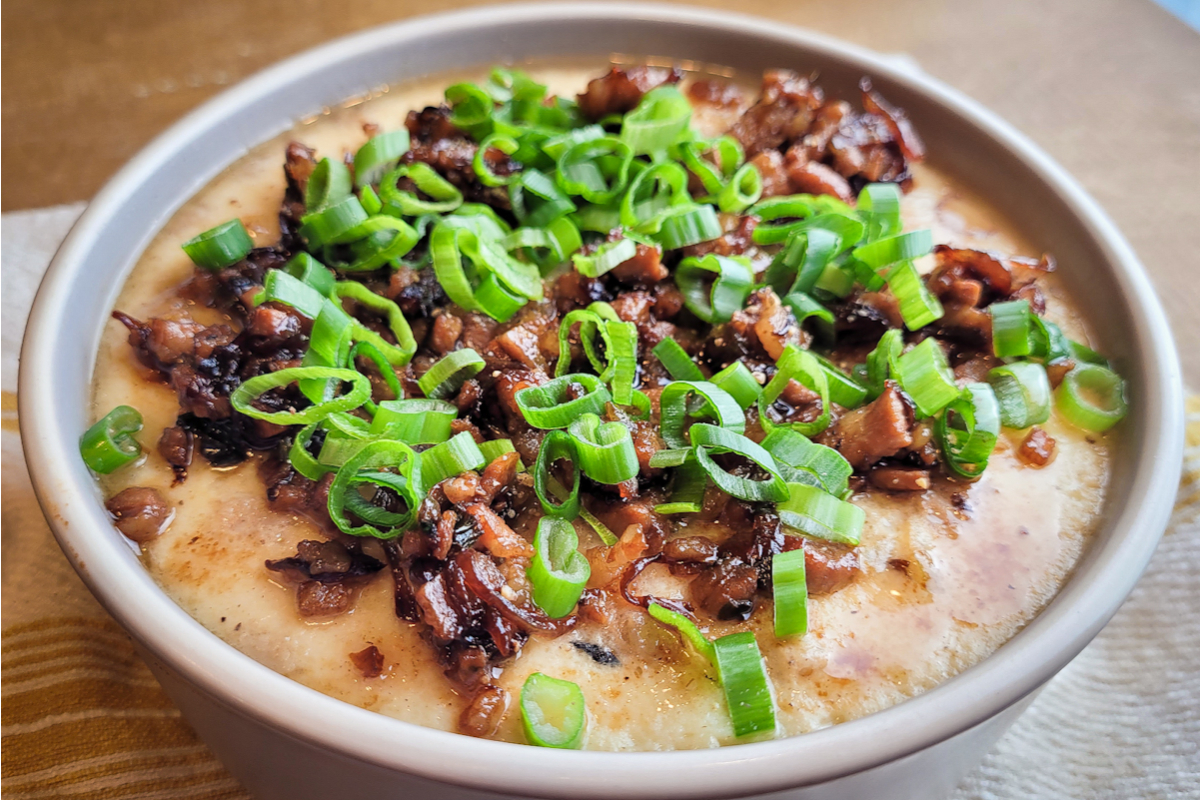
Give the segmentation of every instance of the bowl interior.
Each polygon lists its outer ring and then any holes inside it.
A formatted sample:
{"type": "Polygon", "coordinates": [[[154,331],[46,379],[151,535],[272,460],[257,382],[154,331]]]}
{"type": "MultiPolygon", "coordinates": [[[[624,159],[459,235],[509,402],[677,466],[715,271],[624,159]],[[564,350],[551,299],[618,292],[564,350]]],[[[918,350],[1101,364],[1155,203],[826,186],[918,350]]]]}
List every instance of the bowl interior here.
{"type": "Polygon", "coordinates": [[[22,355],[20,398],[22,434],[37,493],[65,552],[104,605],[152,651],[208,693],[293,735],[339,750],[353,740],[358,758],[443,780],[444,753],[457,752],[458,783],[494,787],[499,773],[507,790],[550,794],[563,770],[617,795],[657,786],[659,797],[738,793],[812,783],[900,757],[981,722],[1035,689],[1074,656],[1112,615],[1145,565],[1166,521],[1177,478],[1182,436],[1178,365],[1160,307],[1131,251],[1090,199],[1042,153],[988,112],[933,80],[855,47],[773,23],[677,6],[571,4],[503,7],[431,17],[373,30],[332,43],[261,73],[195,111],[143,151],[98,195],[54,260],[36,301],[22,355]],[[314,112],[379,86],[465,66],[557,57],[604,56],[631,53],[723,64],[752,73],[775,66],[816,73],[828,94],[855,99],[859,78],[869,74],[884,95],[907,111],[926,141],[931,161],[986,197],[1039,247],[1057,256],[1068,286],[1089,312],[1104,347],[1130,382],[1132,410],[1119,444],[1102,526],[1071,581],[1046,611],[992,657],[928,694],[876,715],[797,738],[706,752],[655,754],[552,753],[423,729],[349,706],[290,682],[236,652],[187,616],[156,587],[106,518],[96,485],[77,456],[76,441],[87,425],[92,371],[101,333],[122,283],[155,232],[191,195],[250,148],[314,112]],[[315,711],[301,719],[281,711],[301,702],[315,711]],[[673,765],[669,789],[660,781],[663,764],[673,765]]]}

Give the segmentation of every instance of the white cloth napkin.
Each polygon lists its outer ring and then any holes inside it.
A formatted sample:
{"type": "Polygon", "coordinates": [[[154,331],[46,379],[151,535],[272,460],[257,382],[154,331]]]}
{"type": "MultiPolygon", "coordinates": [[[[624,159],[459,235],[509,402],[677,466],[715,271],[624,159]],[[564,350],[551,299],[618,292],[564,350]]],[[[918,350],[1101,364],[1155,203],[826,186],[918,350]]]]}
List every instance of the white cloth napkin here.
{"type": "MultiPolygon", "coordinates": [[[[1200,402],[1189,402],[1189,442],[1185,480],[1171,525],[1148,571],[1124,607],[1097,639],[1042,692],[1033,705],[956,792],[953,800],[1157,800],[1200,799],[1200,437],[1200,402]]],[[[35,211],[4,214],[0,220],[3,315],[3,391],[15,392],[19,343],[37,284],[55,250],[83,208],[83,203],[35,211]]]]}

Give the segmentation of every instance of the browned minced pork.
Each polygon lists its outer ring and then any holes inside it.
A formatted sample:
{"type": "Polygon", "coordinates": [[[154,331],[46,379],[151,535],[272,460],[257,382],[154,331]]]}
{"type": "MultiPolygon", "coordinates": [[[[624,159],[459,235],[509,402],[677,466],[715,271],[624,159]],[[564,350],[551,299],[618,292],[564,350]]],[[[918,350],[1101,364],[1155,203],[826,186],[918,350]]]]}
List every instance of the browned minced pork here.
{"type": "Polygon", "coordinates": [[[868,474],[868,480],[872,486],[890,491],[923,491],[929,488],[931,484],[929,470],[920,468],[891,465],[873,467],[868,474]]]}
{"type": "Polygon", "coordinates": [[[359,550],[351,550],[337,541],[304,540],[298,544],[296,556],[266,562],[266,568],[281,575],[289,582],[297,584],[297,604],[301,617],[327,617],[342,613],[351,607],[361,586],[384,567],[383,563],[359,550]]]}
{"type": "Polygon", "coordinates": [[[1056,453],[1056,441],[1042,429],[1036,426],[1031,429],[1022,442],[1017,451],[1018,457],[1027,465],[1037,468],[1044,467],[1054,460],[1056,453]]]}
{"type": "Polygon", "coordinates": [[[806,539],[804,542],[806,579],[809,594],[817,596],[834,593],[850,584],[861,571],[858,555],[856,550],[847,546],[815,539],[806,539]]]}
{"type": "Polygon", "coordinates": [[[742,145],[748,158],[768,149],[779,149],[785,142],[803,135],[811,123],[815,112],[822,104],[823,96],[819,88],[814,87],[807,79],[790,70],[769,70],[764,74],[761,97],[758,102],[744,113],[730,132],[742,145]]]}
{"type": "Polygon", "coordinates": [[[164,429],[157,446],[159,454],[171,467],[175,475],[174,484],[182,483],[187,477],[188,469],[192,463],[195,437],[193,433],[181,427],[175,426],[164,429]]]}
{"type": "Polygon", "coordinates": [[[625,113],[636,107],[645,93],[661,85],[678,83],[684,75],[679,69],[644,66],[625,67],[613,66],[608,74],[590,81],[584,93],[577,96],[579,108],[588,119],[597,120],[607,115],[625,113]]]}
{"type": "Polygon", "coordinates": [[[467,735],[484,738],[494,735],[508,707],[509,701],[508,693],[502,688],[492,685],[485,685],[475,695],[461,713],[459,721],[459,731],[467,735]]]}
{"type": "Polygon", "coordinates": [[[364,678],[372,678],[379,677],[382,673],[385,662],[382,652],[372,644],[362,650],[349,654],[350,660],[364,678]]]}
{"type": "Polygon", "coordinates": [[[914,414],[908,402],[894,381],[888,380],[880,396],[866,406],[846,412],[821,438],[824,443],[837,449],[856,470],[864,470],[884,458],[896,455],[913,444],[914,414]]]}
{"type": "Polygon", "coordinates": [[[157,489],[142,487],[131,487],[122,491],[107,501],[106,508],[113,515],[116,527],[127,537],[139,543],[149,542],[163,531],[173,515],[173,511],[157,489]]]}

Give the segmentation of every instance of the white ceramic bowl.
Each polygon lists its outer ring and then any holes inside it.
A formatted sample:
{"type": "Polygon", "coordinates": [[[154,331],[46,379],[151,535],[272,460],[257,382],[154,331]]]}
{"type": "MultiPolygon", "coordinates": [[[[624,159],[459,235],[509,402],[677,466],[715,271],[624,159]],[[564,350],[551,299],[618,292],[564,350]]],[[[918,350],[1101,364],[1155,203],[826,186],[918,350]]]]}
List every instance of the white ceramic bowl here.
{"type": "Polygon", "coordinates": [[[731,797],[775,793],[797,798],[936,798],[952,788],[1049,680],[1092,639],[1125,599],[1147,562],[1167,521],[1178,478],[1183,436],[1179,366],[1162,310],[1133,252],[1093,201],[1056,164],[1011,127],[945,85],[859,48],[773,22],[677,6],[572,4],[495,7],[419,19],[366,31],[308,52],[259,74],[202,106],[157,139],[122,170],[93,201],[57,254],[39,291],[24,341],[19,397],[22,438],[37,495],[64,551],[93,593],[140,644],[154,672],[199,733],[237,777],[260,798],[603,797],[731,797]],[[563,752],[476,739],[407,724],[332,699],[276,674],[225,644],[170,601],[148,575],[107,518],[97,486],[79,458],[77,443],[88,422],[90,380],[101,332],[122,283],[153,234],[194,192],[251,147],[321,108],[380,85],[452,68],[539,57],[608,55],[615,51],[725,64],[754,73],[780,65],[820,73],[820,82],[832,96],[854,97],[859,76],[870,75],[886,97],[906,109],[927,143],[931,161],[986,195],[1038,246],[1059,256],[1068,284],[1101,331],[1102,346],[1129,380],[1132,410],[1125,422],[1100,529],[1072,578],[1046,610],[989,659],[917,698],[874,715],[795,738],[705,751],[625,753],[563,752]]]}

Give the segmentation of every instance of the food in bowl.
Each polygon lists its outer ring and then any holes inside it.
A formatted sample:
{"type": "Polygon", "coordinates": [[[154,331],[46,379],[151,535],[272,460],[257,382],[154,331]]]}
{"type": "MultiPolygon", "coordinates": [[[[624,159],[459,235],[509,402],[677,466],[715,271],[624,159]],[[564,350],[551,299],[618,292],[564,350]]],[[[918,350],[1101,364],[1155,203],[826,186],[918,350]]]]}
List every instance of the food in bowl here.
{"type": "Polygon", "coordinates": [[[1123,382],[1087,343],[1086,319],[1056,280],[1053,259],[1007,255],[1030,250],[985,201],[923,163],[924,149],[912,124],[864,81],[859,108],[786,69],[766,73],[759,97],[737,81],[666,66],[622,65],[589,82],[579,69],[494,70],[486,81],[405,86],[331,112],[249,152],[178,212],[145,252],[123,291],[96,365],[96,424],[80,443],[84,459],[100,475],[117,527],[139,546],[148,570],[171,597],[218,636],[280,673],[353,704],[422,725],[540,746],[625,750],[699,748],[812,730],[878,711],[926,690],[986,657],[1031,619],[1059,589],[1086,542],[1105,492],[1112,426],[1125,414],[1123,382]],[[163,433],[145,457],[135,435],[141,430],[163,433]]]}

